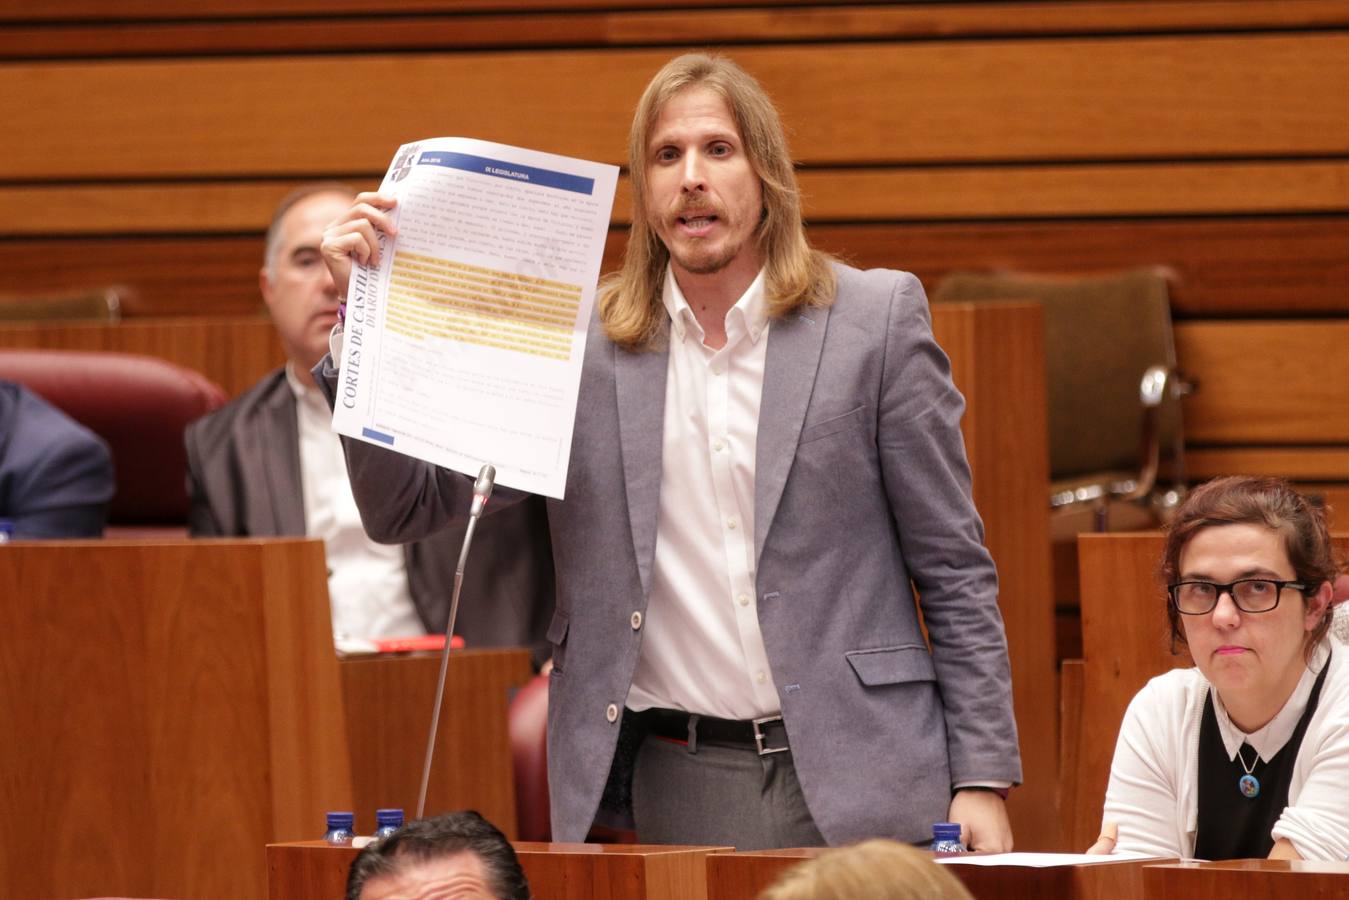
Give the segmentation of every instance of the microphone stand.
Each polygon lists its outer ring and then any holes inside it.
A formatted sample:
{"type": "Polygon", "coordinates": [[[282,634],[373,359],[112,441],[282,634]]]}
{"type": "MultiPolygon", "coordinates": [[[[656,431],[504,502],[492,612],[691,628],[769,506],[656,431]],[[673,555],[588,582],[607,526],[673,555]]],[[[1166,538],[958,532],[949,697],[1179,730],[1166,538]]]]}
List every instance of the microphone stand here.
{"type": "Polygon", "coordinates": [[[474,493],[469,520],[456,569],[449,615],[441,657],[438,681],[416,812],[416,820],[423,817],[446,679],[453,632],[456,619],[463,577],[475,527],[494,486],[495,470],[491,464],[484,464],[474,485],[474,493]]]}

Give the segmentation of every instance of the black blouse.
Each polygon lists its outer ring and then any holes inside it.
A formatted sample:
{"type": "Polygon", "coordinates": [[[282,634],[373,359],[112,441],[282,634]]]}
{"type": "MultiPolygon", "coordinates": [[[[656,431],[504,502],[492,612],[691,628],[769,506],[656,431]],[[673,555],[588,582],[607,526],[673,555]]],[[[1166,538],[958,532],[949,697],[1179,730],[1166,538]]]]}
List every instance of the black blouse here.
{"type": "Polygon", "coordinates": [[[1235,760],[1228,758],[1216,717],[1211,688],[1205,702],[1199,738],[1198,760],[1197,832],[1194,853],[1196,858],[1208,860],[1263,858],[1268,856],[1274,845],[1272,830],[1287,805],[1291,776],[1308,723],[1314,714],[1329,666],[1328,658],[1313,686],[1305,709],[1287,743],[1269,760],[1259,760],[1254,748],[1244,742],[1235,760]],[[1241,788],[1246,767],[1253,763],[1251,773],[1258,785],[1258,793],[1251,797],[1241,788]]]}

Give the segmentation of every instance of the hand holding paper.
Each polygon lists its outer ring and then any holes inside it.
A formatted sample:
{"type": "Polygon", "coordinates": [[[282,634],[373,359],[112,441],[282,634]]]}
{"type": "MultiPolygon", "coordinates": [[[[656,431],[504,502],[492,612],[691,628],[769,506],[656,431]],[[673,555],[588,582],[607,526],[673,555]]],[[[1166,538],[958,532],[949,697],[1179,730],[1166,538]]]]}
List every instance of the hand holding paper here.
{"type": "Polygon", "coordinates": [[[565,486],[585,342],[617,178],[616,167],[466,139],[444,138],[407,145],[399,149],[378,193],[361,194],[350,211],[326,230],[322,253],[336,280],[348,284],[346,321],[334,429],[470,475],[486,461],[498,466],[500,484],[560,498],[565,486]]]}

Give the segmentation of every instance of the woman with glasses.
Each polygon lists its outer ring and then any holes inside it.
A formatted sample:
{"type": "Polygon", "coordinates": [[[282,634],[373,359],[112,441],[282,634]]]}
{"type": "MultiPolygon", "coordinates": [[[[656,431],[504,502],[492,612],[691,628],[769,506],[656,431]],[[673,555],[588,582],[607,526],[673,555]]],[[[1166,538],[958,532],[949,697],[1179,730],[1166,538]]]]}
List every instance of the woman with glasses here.
{"type": "Polygon", "coordinates": [[[1216,860],[1260,857],[1344,860],[1349,853],[1349,648],[1330,635],[1332,586],[1338,574],[1323,513],[1281,481],[1229,476],[1197,488],[1183,504],[1169,530],[1160,571],[1167,584],[1171,639],[1187,645],[1196,668],[1175,670],[1151,680],[1132,700],[1121,728],[1106,794],[1103,837],[1091,850],[1108,853],[1112,847],[1158,855],[1216,860]]]}

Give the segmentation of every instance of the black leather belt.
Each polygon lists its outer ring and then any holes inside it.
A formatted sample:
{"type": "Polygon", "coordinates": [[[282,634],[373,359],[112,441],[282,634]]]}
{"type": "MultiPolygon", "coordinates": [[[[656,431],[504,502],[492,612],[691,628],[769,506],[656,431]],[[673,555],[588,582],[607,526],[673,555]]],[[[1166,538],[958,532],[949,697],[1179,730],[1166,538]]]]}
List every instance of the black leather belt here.
{"type": "Polygon", "coordinates": [[[688,743],[694,751],[698,743],[703,742],[719,745],[752,749],[761,756],[790,750],[785,725],[781,716],[772,716],[749,720],[730,720],[673,710],[652,708],[641,713],[642,723],[647,733],[665,739],[688,743]]]}

